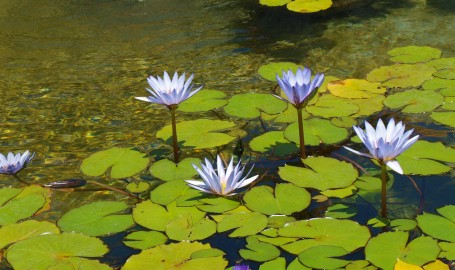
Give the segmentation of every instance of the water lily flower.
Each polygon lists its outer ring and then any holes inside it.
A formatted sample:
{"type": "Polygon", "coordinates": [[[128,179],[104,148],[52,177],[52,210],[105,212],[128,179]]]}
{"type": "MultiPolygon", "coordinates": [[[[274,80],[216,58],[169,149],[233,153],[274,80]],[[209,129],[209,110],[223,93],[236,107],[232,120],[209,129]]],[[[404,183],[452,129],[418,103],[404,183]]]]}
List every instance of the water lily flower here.
{"type": "Polygon", "coordinates": [[[201,162],[202,169],[193,164],[193,166],[201,177],[203,181],[187,180],[188,185],[203,192],[226,196],[235,195],[234,191],[251,183],[257,179],[258,175],[247,178],[253,168],[253,166],[244,178],[242,176],[245,166],[241,166],[241,160],[234,168],[233,159],[232,157],[229,164],[225,170],[221,157],[217,154],[217,169],[214,169],[207,157],[205,160],[205,165],[201,162]]]}
{"type": "Polygon", "coordinates": [[[278,83],[283,90],[288,99],[287,100],[278,95],[273,95],[282,100],[290,103],[297,108],[301,108],[306,105],[306,104],[315,93],[315,90],[320,87],[324,80],[324,74],[316,74],[311,81],[311,70],[305,66],[303,70],[299,67],[295,74],[290,70],[282,72],[282,78],[279,77],[277,73],[276,78],[278,83]]]}
{"type": "Polygon", "coordinates": [[[34,152],[32,155],[28,150],[23,153],[24,154],[18,153],[15,155],[11,152],[9,152],[7,156],[4,156],[4,155],[0,153],[0,174],[4,174],[13,175],[17,174],[20,170],[24,168],[30,163],[34,156],[34,152]]]}
{"type": "Polygon", "coordinates": [[[202,86],[192,91],[194,84],[191,84],[194,75],[191,75],[185,82],[185,73],[179,77],[178,73],[175,71],[172,81],[166,71],[164,72],[163,78],[156,76],[156,78],[152,76],[148,77],[147,80],[152,89],[145,88],[150,92],[151,96],[145,97],[135,97],[135,98],[143,101],[155,103],[162,104],[169,108],[175,107],[179,104],[195,94],[204,86],[202,86]]]}
{"type": "Polygon", "coordinates": [[[356,133],[368,149],[370,154],[360,152],[347,147],[343,147],[348,150],[359,155],[360,155],[378,160],[381,164],[385,164],[390,168],[399,174],[403,174],[403,171],[399,163],[394,159],[418,140],[419,134],[409,139],[413,131],[413,128],[405,133],[405,125],[400,121],[395,126],[395,120],[392,118],[386,127],[380,118],[375,130],[366,120],[365,123],[365,131],[359,127],[353,126],[356,133]]]}
{"type": "Polygon", "coordinates": [[[236,270],[250,270],[249,266],[244,264],[238,264],[232,267],[234,268],[231,269],[236,270]]]}

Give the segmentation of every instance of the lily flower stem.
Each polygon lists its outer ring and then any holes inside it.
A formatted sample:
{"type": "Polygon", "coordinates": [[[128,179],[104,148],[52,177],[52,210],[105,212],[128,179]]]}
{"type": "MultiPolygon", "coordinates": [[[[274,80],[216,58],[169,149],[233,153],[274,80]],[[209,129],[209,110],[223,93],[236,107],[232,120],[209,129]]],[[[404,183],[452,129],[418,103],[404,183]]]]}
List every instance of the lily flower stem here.
{"type": "Polygon", "coordinates": [[[297,108],[298,119],[299,129],[300,148],[300,156],[302,159],[306,159],[305,145],[304,138],[303,120],[302,116],[302,112],[303,108],[297,108]]]}
{"type": "Polygon", "coordinates": [[[177,164],[179,160],[178,145],[177,135],[176,126],[176,119],[175,115],[176,113],[176,109],[171,109],[172,127],[173,148],[174,156],[174,162],[177,164]]]}
{"type": "Polygon", "coordinates": [[[382,189],[382,203],[381,216],[385,218],[387,218],[387,214],[386,195],[386,186],[388,177],[387,173],[386,164],[382,162],[381,163],[380,162],[381,166],[382,173],[381,171],[382,189]]]}

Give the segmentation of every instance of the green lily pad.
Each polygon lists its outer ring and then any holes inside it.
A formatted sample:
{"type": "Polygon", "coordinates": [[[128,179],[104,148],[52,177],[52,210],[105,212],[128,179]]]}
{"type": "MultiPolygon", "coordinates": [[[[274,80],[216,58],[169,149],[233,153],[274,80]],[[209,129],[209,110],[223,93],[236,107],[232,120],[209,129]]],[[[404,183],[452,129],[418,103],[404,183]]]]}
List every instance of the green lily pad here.
{"type": "Polygon", "coordinates": [[[417,217],[418,226],[422,229],[423,232],[435,238],[451,242],[455,242],[455,205],[447,205],[436,210],[441,216],[436,215],[428,213],[425,213],[417,217]]]}
{"type": "Polygon", "coordinates": [[[259,270],[285,270],[286,268],[286,262],[285,258],[281,257],[279,257],[275,259],[264,263],[260,265],[259,270]]]}
{"type": "MultiPolygon", "coordinates": [[[[328,120],[316,118],[311,119],[303,121],[305,142],[306,145],[318,146],[321,143],[327,144],[331,144],[338,143],[348,138],[348,132],[346,129],[335,126],[328,120]]],[[[299,137],[298,124],[297,122],[290,125],[284,130],[285,138],[299,145],[299,137]]]]}
{"type": "Polygon", "coordinates": [[[270,6],[282,6],[286,4],[291,1],[293,0],[260,0],[259,3],[263,5],[270,6]]]}
{"type": "Polygon", "coordinates": [[[22,189],[12,188],[4,188],[0,189],[0,225],[2,226],[15,223],[20,220],[30,217],[44,207],[46,203],[46,199],[44,193],[40,192],[40,190],[44,190],[43,188],[36,186],[30,186],[22,189]]]}
{"type": "Polygon", "coordinates": [[[312,269],[305,266],[299,261],[298,257],[295,259],[289,264],[287,269],[285,270],[312,270],[312,269]]]}
{"type": "Polygon", "coordinates": [[[127,148],[121,148],[116,147],[95,153],[84,159],[81,165],[81,169],[84,174],[91,176],[99,176],[105,173],[110,167],[110,176],[113,178],[126,178],[135,175],[145,169],[149,162],[149,158],[143,153],[127,148]]]}
{"type": "MultiPolygon", "coordinates": [[[[271,115],[261,112],[261,118],[268,121],[272,121],[278,123],[287,123],[296,122],[298,119],[297,111],[294,106],[289,105],[286,110],[285,110],[279,114],[271,115]]],[[[307,112],[304,110],[301,111],[302,119],[306,119],[310,117],[311,115],[307,112]]],[[[315,98],[311,100],[311,102],[317,99],[315,98]]]]}
{"type": "Polygon", "coordinates": [[[451,127],[455,127],[455,112],[431,112],[433,113],[429,116],[435,121],[440,123],[451,127]]]}
{"type": "Polygon", "coordinates": [[[107,253],[108,249],[101,240],[96,238],[77,233],[63,233],[61,234],[49,234],[37,236],[20,241],[10,246],[7,251],[6,256],[9,262],[16,270],[29,269],[33,264],[33,269],[97,269],[101,270],[112,269],[108,266],[99,262],[86,259],[92,257],[100,257],[107,253]]]}
{"type": "Polygon", "coordinates": [[[450,68],[452,69],[448,69],[440,70],[434,73],[433,75],[439,78],[446,79],[455,80],[455,68],[450,68]]]}
{"type": "MultiPolygon", "coordinates": [[[[289,62],[273,62],[275,63],[271,63],[264,65],[261,66],[258,71],[258,74],[265,79],[274,82],[278,82],[276,81],[276,77],[277,73],[280,77],[282,77],[282,73],[283,71],[288,72],[286,71],[291,70],[295,73],[298,69],[299,65],[289,62]]],[[[279,3],[281,3],[285,1],[287,2],[282,4],[283,5],[290,1],[292,0],[261,0],[261,2],[260,3],[264,5],[275,4],[275,6],[280,5],[282,5],[279,3]]]]}
{"type": "Polygon", "coordinates": [[[251,93],[246,93],[233,96],[229,99],[229,103],[224,107],[226,113],[232,116],[250,119],[255,118],[260,116],[262,111],[268,114],[277,114],[283,112],[287,107],[287,103],[282,101],[275,97],[269,94],[251,93]]]}
{"type": "Polygon", "coordinates": [[[266,152],[272,149],[278,143],[290,143],[286,138],[285,140],[284,135],[283,131],[271,131],[260,135],[252,139],[249,144],[250,148],[254,151],[261,152],[266,152]]]}
{"type": "Polygon", "coordinates": [[[433,74],[437,77],[445,79],[455,79],[455,58],[439,58],[441,59],[436,59],[428,62],[427,65],[429,65],[435,67],[438,71],[433,74]]]}
{"type": "Polygon", "coordinates": [[[357,214],[357,210],[355,207],[346,205],[344,204],[334,204],[336,205],[329,206],[326,211],[325,214],[326,217],[339,218],[349,218],[354,216],[357,214]]]}
{"type": "Polygon", "coordinates": [[[421,113],[428,112],[433,110],[442,104],[444,100],[443,96],[435,92],[431,91],[424,91],[418,90],[412,89],[414,90],[408,90],[394,94],[389,96],[384,100],[384,104],[388,107],[394,109],[403,108],[401,112],[408,113],[421,113]]]}
{"type": "Polygon", "coordinates": [[[370,237],[370,231],[366,226],[362,226],[355,222],[350,220],[341,220],[329,218],[314,218],[314,219],[295,221],[297,222],[288,223],[285,227],[280,228],[278,232],[280,236],[291,237],[298,237],[303,239],[282,246],[283,249],[293,254],[298,254],[312,247],[329,245],[341,247],[347,251],[351,252],[361,247],[365,246],[370,237]]]}
{"type": "Polygon", "coordinates": [[[128,246],[132,248],[144,250],[144,249],[148,249],[166,243],[167,239],[168,239],[163,233],[155,231],[139,231],[128,234],[123,242],[126,246],[128,246]]]}
{"type": "Polygon", "coordinates": [[[28,220],[23,222],[7,225],[0,228],[0,250],[11,244],[28,238],[45,234],[59,234],[60,232],[59,228],[55,224],[45,221],[28,220]]]}
{"type": "Polygon", "coordinates": [[[390,60],[394,62],[405,63],[411,63],[426,62],[432,59],[435,59],[440,57],[442,53],[439,49],[434,48],[427,46],[407,46],[403,47],[394,48],[386,53],[391,56],[390,60]]]}
{"type": "Polygon", "coordinates": [[[312,13],[320,11],[325,10],[331,7],[333,3],[332,2],[331,0],[295,0],[287,4],[287,8],[292,11],[302,13],[312,13]]]}
{"type": "Polygon", "coordinates": [[[246,259],[244,260],[249,260],[261,262],[269,261],[279,257],[280,253],[280,251],[278,248],[271,244],[260,242],[256,243],[250,243],[246,245],[246,249],[240,249],[239,252],[242,258],[246,259]]]}
{"type": "Polygon", "coordinates": [[[352,99],[366,99],[374,97],[380,94],[384,94],[386,90],[380,83],[374,82],[370,82],[366,80],[356,79],[347,79],[345,80],[340,80],[329,83],[327,87],[331,94],[338,97],[352,99]]]}
{"type": "Polygon", "coordinates": [[[435,68],[424,64],[397,64],[389,66],[383,66],[373,70],[367,75],[367,80],[371,82],[381,82],[383,86],[393,88],[398,88],[417,87],[423,84],[427,80],[431,79],[433,74],[436,70],[435,68]]]}
{"type": "Polygon", "coordinates": [[[226,94],[221,91],[205,89],[201,89],[203,90],[198,91],[195,95],[181,103],[178,107],[178,111],[189,112],[203,112],[213,110],[222,107],[227,104],[227,100],[225,100],[226,94]]]}
{"type": "Polygon", "coordinates": [[[442,109],[448,110],[452,110],[455,111],[455,97],[445,97],[443,105],[442,104],[442,109]]]}
{"type": "Polygon", "coordinates": [[[446,242],[440,242],[439,245],[441,249],[441,253],[439,255],[440,258],[445,258],[448,260],[455,260],[455,242],[450,243],[446,242]]]}
{"type": "Polygon", "coordinates": [[[268,217],[268,228],[279,228],[283,227],[286,223],[292,222],[296,220],[295,218],[291,216],[281,215],[273,215],[268,217]]]}
{"type": "MultiPolygon", "coordinates": [[[[176,124],[177,132],[177,137],[180,142],[183,142],[183,146],[192,147],[196,149],[212,148],[213,147],[225,145],[234,140],[236,138],[223,133],[215,132],[216,131],[225,130],[235,126],[234,122],[220,120],[198,119],[199,120],[188,121],[184,121],[176,124]]],[[[172,135],[172,129],[171,125],[168,125],[157,132],[156,137],[165,140],[171,139],[172,135]]]]}
{"type": "Polygon", "coordinates": [[[286,237],[282,237],[276,236],[272,237],[268,237],[260,235],[259,236],[258,234],[257,239],[262,242],[269,243],[275,246],[281,246],[295,241],[298,238],[286,237]]]}
{"type": "Polygon", "coordinates": [[[409,231],[413,230],[417,227],[417,223],[415,220],[411,219],[395,219],[391,221],[389,225],[393,230],[404,231],[409,231]]]}
{"type": "Polygon", "coordinates": [[[164,181],[183,180],[190,180],[193,176],[197,175],[197,171],[194,169],[193,164],[199,165],[201,159],[195,158],[185,158],[176,164],[172,161],[165,159],[158,161],[152,164],[150,168],[150,173],[154,176],[164,181]]]}
{"type": "Polygon", "coordinates": [[[370,265],[370,263],[366,260],[356,260],[358,261],[353,261],[347,265],[346,265],[345,269],[348,270],[374,270],[378,269],[374,266],[370,265]]]}
{"type": "Polygon", "coordinates": [[[132,182],[127,185],[126,185],[125,189],[130,192],[133,193],[137,193],[137,194],[145,192],[149,190],[150,189],[150,185],[148,182],[144,181],[139,181],[137,182],[132,182]]]}
{"type": "Polygon", "coordinates": [[[310,204],[311,200],[310,194],[306,189],[298,187],[292,184],[277,184],[274,191],[271,187],[265,186],[260,186],[254,187],[245,194],[243,198],[247,207],[252,210],[258,212],[269,215],[276,214],[285,214],[287,215],[304,210],[310,204]]]}
{"type": "Polygon", "coordinates": [[[331,158],[323,157],[309,157],[301,161],[306,165],[307,168],[291,166],[287,165],[279,168],[279,176],[284,180],[301,187],[308,187],[317,189],[323,191],[329,189],[342,188],[350,186],[356,179],[358,175],[357,170],[349,163],[331,158]]]}
{"type": "Polygon", "coordinates": [[[170,181],[160,185],[153,190],[150,194],[150,198],[152,202],[163,205],[167,205],[175,201],[177,206],[191,206],[195,205],[199,203],[198,198],[204,195],[203,193],[197,190],[193,189],[188,186],[186,182],[179,180],[175,181],[170,181]]]}
{"type": "Polygon", "coordinates": [[[438,256],[440,249],[437,243],[437,241],[430,237],[425,236],[421,236],[408,243],[408,239],[409,235],[408,232],[397,231],[393,232],[388,232],[380,234],[370,240],[365,248],[366,259],[378,267],[385,270],[392,270],[398,258],[404,262],[421,266],[422,265],[428,262],[434,261],[438,256]]]}
{"type": "Polygon", "coordinates": [[[415,174],[428,175],[445,173],[450,171],[452,168],[441,163],[442,162],[455,163],[455,149],[449,147],[445,147],[441,142],[437,142],[433,143],[421,140],[419,140],[407,150],[397,157],[397,160],[403,169],[405,174],[415,174]]]}
{"type": "Polygon", "coordinates": [[[218,197],[203,198],[199,200],[200,204],[196,205],[199,209],[205,212],[212,213],[222,213],[236,208],[240,205],[240,201],[236,200],[230,198],[220,197],[216,196],[218,197]]]}
{"type": "Polygon", "coordinates": [[[243,237],[256,234],[263,230],[267,226],[268,222],[267,218],[265,215],[255,212],[246,212],[244,213],[235,213],[230,215],[226,215],[218,224],[218,232],[223,232],[235,229],[232,233],[229,234],[229,237],[243,237]]]}
{"type": "Polygon", "coordinates": [[[433,79],[425,81],[422,86],[423,89],[428,90],[438,90],[440,91],[450,89],[455,89],[455,80],[444,79],[438,78],[433,78],[433,79]]]}
{"type": "Polygon", "coordinates": [[[357,189],[358,188],[354,185],[351,185],[345,188],[333,189],[322,191],[321,190],[321,194],[327,197],[336,198],[345,198],[350,196],[356,193],[357,189]]]}
{"type": "Polygon", "coordinates": [[[381,111],[382,111],[383,107],[383,102],[385,98],[385,96],[381,95],[377,95],[377,96],[367,99],[351,99],[350,102],[355,104],[359,107],[359,111],[351,116],[349,117],[356,118],[363,116],[369,116],[381,111]]]}
{"type": "Polygon", "coordinates": [[[319,269],[337,269],[343,267],[351,261],[335,258],[338,257],[343,256],[350,253],[343,248],[338,246],[322,245],[318,246],[311,247],[300,253],[298,257],[301,263],[309,267],[319,269]]]}
{"type": "Polygon", "coordinates": [[[166,233],[170,239],[178,241],[188,240],[187,241],[201,240],[209,237],[215,233],[217,226],[215,222],[207,218],[205,218],[198,220],[193,220],[193,214],[183,214],[169,222],[166,227],[166,233]]]}
{"type": "Polygon", "coordinates": [[[122,202],[104,201],[100,201],[87,204],[69,211],[57,222],[62,231],[71,232],[80,232],[90,236],[97,236],[111,234],[121,232],[134,225],[133,217],[129,214],[115,214],[126,210],[130,207],[126,203],[122,202]]]}
{"type": "Polygon", "coordinates": [[[367,225],[368,225],[374,228],[381,228],[389,225],[389,220],[387,218],[381,217],[375,217],[368,220],[367,225]]]}
{"type": "Polygon", "coordinates": [[[358,112],[360,107],[353,103],[352,103],[347,99],[339,98],[329,94],[323,94],[315,104],[310,106],[306,106],[305,110],[316,116],[319,116],[325,118],[337,117],[348,116],[352,115],[358,112]]]}
{"type": "Polygon", "coordinates": [[[329,119],[334,126],[345,128],[351,128],[352,126],[357,124],[357,121],[354,119],[350,117],[337,117],[329,119]]]}
{"type": "Polygon", "coordinates": [[[132,255],[126,262],[122,268],[122,270],[150,269],[158,270],[175,269],[184,270],[207,269],[220,270],[224,270],[227,265],[227,261],[218,253],[216,253],[212,256],[203,257],[195,256],[202,251],[211,249],[210,245],[197,242],[188,242],[184,241],[167,245],[162,245],[149,249],[144,250],[140,253],[136,255],[132,255]]]}

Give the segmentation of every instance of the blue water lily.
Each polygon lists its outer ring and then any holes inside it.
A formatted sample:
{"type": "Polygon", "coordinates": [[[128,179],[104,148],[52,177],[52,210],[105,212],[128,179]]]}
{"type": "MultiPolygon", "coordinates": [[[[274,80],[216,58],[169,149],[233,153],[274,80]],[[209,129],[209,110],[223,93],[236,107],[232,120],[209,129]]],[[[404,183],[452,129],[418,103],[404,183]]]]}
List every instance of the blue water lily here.
{"type": "Polygon", "coordinates": [[[28,150],[21,154],[20,152],[16,154],[11,153],[10,151],[5,157],[4,155],[0,153],[0,174],[4,174],[13,175],[17,174],[20,170],[24,168],[30,163],[34,156],[34,153],[31,154],[28,150]]]}
{"type": "Polygon", "coordinates": [[[234,167],[233,158],[231,158],[230,163],[225,170],[221,157],[217,154],[217,167],[215,170],[208,159],[205,159],[205,166],[202,162],[201,165],[202,169],[193,164],[193,166],[201,177],[203,181],[187,180],[188,185],[203,192],[226,196],[235,195],[234,191],[250,184],[257,179],[258,175],[247,178],[253,168],[253,166],[246,175],[247,176],[242,177],[245,168],[240,161],[234,167]]]}
{"type": "Polygon", "coordinates": [[[249,266],[245,264],[235,264],[237,265],[233,266],[232,270],[250,270],[249,266]]]}
{"type": "Polygon", "coordinates": [[[344,146],[347,150],[360,155],[378,160],[381,164],[383,163],[396,172],[403,175],[403,171],[399,163],[394,159],[417,141],[419,137],[419,134],[409,139],[413,131],[413,128],[405,133],[405,126],[401,121],[396,124],[394,119],[392,118],[386,127],[380,118],[375,130],[366,120],[365,123],[365,131],[357,126],[353,126],[356,133],[368,149],[370,154],[360,152],[344,146]]]}

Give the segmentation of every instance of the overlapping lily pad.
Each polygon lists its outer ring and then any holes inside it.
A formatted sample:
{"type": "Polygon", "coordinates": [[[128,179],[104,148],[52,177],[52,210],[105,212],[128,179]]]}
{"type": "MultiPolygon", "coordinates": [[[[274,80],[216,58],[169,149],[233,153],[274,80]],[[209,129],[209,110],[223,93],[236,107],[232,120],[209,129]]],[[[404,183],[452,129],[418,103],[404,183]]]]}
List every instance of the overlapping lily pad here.
{"type": "Polygon", "coordinates": [[[388,107],[394,109],[403,108],[401,112],[408,113],[421,113],[428,112],[433,110],[442,104],[444,100],[443,96],[433,91],[423,91],[414,89],[401,92],[389,96],[384,100],[384,104],[388,107]]]}
{"type": "Polygon", "coordinates": [[[133,232],[129,234],[126,236],[124,241],[123,241],[125,245],[136,249],[140,249],[142,250],[151,248],[166,243],[167,239],[168,239],[163,233],[155,231],[136,231],[138,232],[133,232]]]}
{"type": "Polygon", "coordinates": [[[275,97],[270,94],[252,93],[242,94],[236,95],[229,99],[229,103],[224,107],[225,112],[232,116],[251,119],[251,118],[255,118],[260,116],[261,112],[264,112],[268,114],[277,114],[283,112],[287,107],[287,103],[282,101],[275,97]]]}
{"type": "Polygon", "coordinates": [[[347,265],[350,261],[342,259],[335,257],[340,257],[350,253],[343,248],[338,246],[322,245],[318,246],[311,247],[300,253],[298,257],[301,263],[308,267],[315,269],[338,269],[343,267],[347,265]]]}
{"type": "Polygon", "coordinates": [[[383,108],[383,102],[385,98],[385,96],[381,95],[377,95],[377,96],[367,99],[351,99],[350,102],[355,104],[359,107],[359,111],[356,113],[350,116],[350,117],[355,118],[363,116],[369,116],[381,111],[383,108]]]}
{"type": "Polygon", "coordinates": [[[121,232],[134,225],[133,217],[129,214],[118,214],[129,208],[129,207],[125,202],[102,201],[88,203],[78,208],[74,208],[68,212],[58,221],[58,225],[63,231],[70,232],[80,232],[90,236],[97,236],[121,232]]]}
{"type": "Polygon", "coordinates": [[[198,165],[200,164],[200,159],[196,158],[185,158],[176,164],[172,161],[165,159],[158,161],[152,164],[150,168],[150,173],[154,176],[164,181],[183,180],[190,180],[193,176],[197,175],[197,171],[194,169],[193,164],[198,165]]]}
{"type": "MultiPolygon", "coordinates": [[[[187,121],[177,123],[177,135],[179,142],[182,142],[184,146],[193,147],[196,149],[210,148],[224,145],[234,140],[236,138],[223,133],[217,132],[231,128],[235,126],[234,122],[220,120],[198,119],[199,120],[187,121]]],[[[172,135],[172,129],[171,125],[168,125],[157,132],[156,137],[165,140],[171,139],[172,135]]]]}
{"type": "Polygon", "coordinates": [[[427,64],[436,68],[438,71],[434,73],[434,76],[444,79],[451,79],[451,80],[455,79],[455,58],[439,58],[441,59],[436,59],[429,62],[427,64]]]}
{"type": "Polygon", "coordinates": [[[218,232],[223,232],[235,229],[234,231],[229,234],[229,237],[243,237],[256,234],[263,230],[267,226],[268,222],[267,218],[265,215],[255,212],[240,212],[227,215],[218,222],[218,226],[217,228],[218,232]]]}
{"type": "Polygon", "coordinates": [[[427,213],[422,214],[417,217],[418,226],[422,229],[423,232],[435,238],[455,243],[455,205],[447,205],[436,210],[441,216],[433,214],[427,213]]]}
{"type": "Polygon", "coordinates": [[[433,78],[433,79],[425,81],[423,85],[422,86],[423,89],[427,90],[431,90],[438,91],[441,93],[441,91],[447,91],[445,90],[455,89],[455,80],[444,79],[438,78],[433,78]]]}
{"type": "Polygon", "coordinates": [[[280,251],[278,248],[271,244],[262,242],[256,242],[254,243],[250,243],[245,246],[248,249],[240,249],[239,252],[242,257],[243,258],[247,260],[257,261],[260,262],[269,261],[279,257],[280,253],[280,251]]]}
{"type": "Polygon", "coordinates": [[[305,107],[306,111],[316,116],[319,116],[323,118],[339,117],[348,116],[352,115],[359,112],[360,108],[355,103],[351,103],[349,99],[340,98],[329,94],[323,94],[314,105],[309,106],[305,107]]]}
{"type": "MultiPolygon", "coordinates": [[[[348,131],[344,128],[342,128],[335,126],[328,120],[316,118],[311,119],[305,120],[303,122],[304,128],[305,144],[308,145],[317,146],[322,143],[325,144],[333,144],[338,143],[348,138],[348,131]]],[[[284,130],[285,138],[299,145],[299,137],[298,124],[297,122],[290,125],[284,130]]]]}
{"type": "Polygon", "coordinates": [[[403,47],[394,48],[386,53],[391,56],[390,60],[394,62],[405,63],[411,63],[426,62],[432,59],[435,59],[440,57],[442,53],[439,49],[434,48],[427,46],[407,46],[403,47]]]}
{"type": "Polygon", "coordinates": [[[448,126],[455,127],[455,112],[431,112],[433,113],[429,116],[435,121],[448,126]]]}
{"type": "Polygon", "coordinates": [[[327,87],[329,91],[330,91],[332,95],[344,98],[361,99],[366,99],[374,97],[381,94],[385,94],[386,88],[380,85],[382,84],[375,82],[370,82],[366,80],[356,79],[347,79],[345,80],[340,80],[329,83],[327,87]]]}
{"type": "Polygon", "coordinates": [[[202,198],[199,200],[199,204],[197,204],[197,207],[201,210],[210,213],[220,213],[224,212],[229,211],[236,208],[240,205],[239,201],[235,199],[222,197],[214,196],[212,196],[208,198],[202,198]]]}
{"type": "Polygon", "coordinates": [[[99,176],[105,173],[110,168],[110,176],[113,178],[124,178],[132,176],[140,172],[146,168],[149,162],[149,158],[143,153],[127,148],[121,148],[115,147],[110,149],[98,152],[91,155],[82,161],[81,169],[84,174],[91,176],[99,176]]]}
{"type": "Polygon", "coordinates": [[[23,222],[7,225],[0,228],[0,249],[2,249],[8,245],[31,237],[38,236],[44,234],[59,234],[60,232],[59,228],[55,224],[45,221],[28,220],[23,222]]]}
{"type": "Polygon", "coordinates": [[[44,189],[38,186],[31,186],[22,189],[14,188],[4,188],[0,189],[0,225],[4,226],[10,224],[15,223],[20,220],[30,217],[44,207],[46,203],[46,198],[44,193],[39,191],[44,189]]]}
{"type": "Polygon", "coordinates": [[[175,181],[170,181],[160,185],[153,190],[150,195],[151,201],[155,203],[163,205],[167,205],[175,201],[177,206],[191,206],[195,205],[199,203],[198,198],[202,196],[202,192],[195,189],[189,188],[186,182],[179,180],[175,181]]]}
{"type": "Polygon", "coordinates": [[[189,99],[186,100],[179,105],[178,110],[186,112],[203,112],[208,111],[222,107],[227,104],[227,100],[225,99],[226,95],[224,92],[216,90],[202,89],[189,99]]]}
{"type": "Polygon", "coordinates": [[[184,241],[167,245],[162,245],[149,249],[144,250],[139,254],[131,256],[126,262],[122,269],[123,270],[150,269],[162,270],[169,269],[191,270],[198,269],[203,269],[224,270],[227,265],[227,262],[219,252],[204,252],[205,255],[201,254],[201,251],[210,251],[211,249],[210,245],[197,242],[188,242],[184,241]]]}
{"type": "Polygon", "coordinates": [[[394,88],[399,88],[416,87],[421,85],[427,80],[431,79],[433,74],[436,70],[435,68],[428,65],[422,64],[397,64],[389,66],[383,66],[379,68],[372,70],[367,76],[367,80],[371,82],[381,82],[383,86],[394,88]]]}

